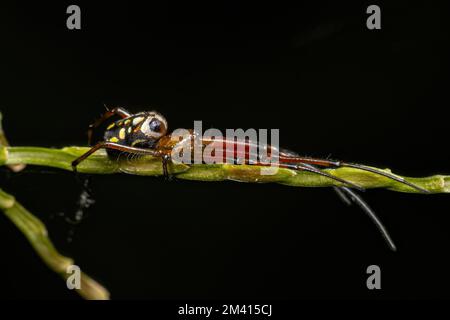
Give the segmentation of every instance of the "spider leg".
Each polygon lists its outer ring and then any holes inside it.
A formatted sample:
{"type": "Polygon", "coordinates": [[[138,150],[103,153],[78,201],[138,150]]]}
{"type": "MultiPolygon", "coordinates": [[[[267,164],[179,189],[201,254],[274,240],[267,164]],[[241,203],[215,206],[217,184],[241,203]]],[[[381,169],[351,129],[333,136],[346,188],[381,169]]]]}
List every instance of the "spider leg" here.
{"type": "Polygon", "coordinates": [[[171,161],[171,158],[169,154],[164,154],[162,157],[163,175],[165,179],[170,180],[171,180],[171,177],[168,170],[168,162],[171,161]]]}
{"type": "Polygon", "coordinates": [[[352,202],[358,205],[368,216],[376,226],[379,231],[390,248],[394,253],[397,249],[393,241],[386,228],[373,210],[369,206],[360,196],[350,189],[346,187],[333,187],[340,197],[348,204],[352,204],[352,202]]]}
{"type": "Polygon", "coordinates": [[[423,193],[429,193],[431,192],[415,184],[410,182],[405,179],[388,172],[367,166],[363,165],[338,161],[334,161],[323,159],[317,159],[304,157],[300,157],[287,155],[280,155],[279,160],[281,163],[286,162],[292,163],[293,162],[297,162],[326,167],[349,167],[354,168],[384,176],[388,178],[404,184],[423,193]]]}
{"type": "MultiPolygon", "coordinates": [[[[320,170],[311,165],[309,165],[300,161],[295,161],[296,157],[289,156],[291,157],[285,157],[285,159],[294,159],[294,161],[286,161],[282,162],[280,159],[278,166],[282,168],[307,171],[313,173],[323,176],[342,183],[346,185],[364,192],[364,188],[356,184],[349,181],[330,174],[326,172],[320,170]]],[[[231,156],[226,152],[224,155],[224,162],[228,161],[230,160],[232,164],[239,158],[237,154],[233,153],[231,156]]],[[[252,154],[247,150],[245,150],[243,155],[244,163],[248,163],[250,159],[252,154]]],[[[233,142],[226,142],[234,148],[241,142],[231,141],[233,142]]],[[[267,164],[259,162],[260,165],[267,165],[267,164]]],[[[243,144],[247,146],[247,141],[243,144]]],[[[254,156],[257,157],[257,155],[254,156]]]]}
{"type": "Polygon", "coordinates": [[[322,171],[312,166],[299,163],[293,164],[285,164],[287,163],[282,164],[280,163],[279,167],[290,169],[307,171],[313,173],[321,175],[334,180],[340,182],[353,188],[357,189],[364,192],[364,188],[353,183],[349,181],[332,175],[328,173],[322,171]]]}
{"type": "Polygon", "coordinates": [[[352,205],[352,201],[349,198],[339,187],[333,186],[334,191],[335,191],[338,196],[346,205],[350,206],[352,205]]]}
{"type": "Polygon", "coordinates": [[[341,162],[341,166],[344,167],[348,167],[355,168],[366,171],[378,174],[404,184],[421,192],[429,194],[431,192],[415,184],[410,182],[403,178],[397,176],[393,174],[380,170],[370,167],[363,165],[351,163],[347,163],[341,162]]]}
{"type": "Polygon", "coordinates": [[[98,150],[102,148],[111,149],[125,152],[130,153],[163,157],[164,155],[163,153],[157,150],[140,148],[127,146],[111,142],[102,141],[98,143],[85,153],[73,161],[72,164],[73,171],[76,171],[76,167],[83,161],[92,154],[98,150]]]}
{"type": "MultiPolygon", "coordinates": [[[[373,210],[369,206],[360,196],[350,189],[346,187],[338,187],[334,186],[333,188],[342,201],[348,205],[355,203],[363,210],[374,223],[382,235],[388,245],[393,252],[397,250],[395,245],[386,228],[373,210]]],[[[313,165],[305,164],[305,166],[311,168],[315,168],[313,165]]]]}
{"type": "Polygon", "coordinates": [[[112,109],[108,109],[105,104],[105,107],[107,111],[102,114],[103,115],[88,127],[88,144],[91,145],[92,140],[92,136],[94,129],[101,125],[104,122],[111,117],[115,115],[117,115],[121,117],[122,118],[126,118],[131,116],[132,114],[125,109],[120,107],[117,107],[112,109]]]}

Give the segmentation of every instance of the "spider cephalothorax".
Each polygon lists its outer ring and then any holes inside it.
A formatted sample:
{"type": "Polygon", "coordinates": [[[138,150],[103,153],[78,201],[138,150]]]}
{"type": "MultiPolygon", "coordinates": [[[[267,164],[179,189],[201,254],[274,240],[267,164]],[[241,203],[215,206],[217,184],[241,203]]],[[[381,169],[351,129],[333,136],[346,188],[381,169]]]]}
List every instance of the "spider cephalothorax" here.
{"type": "Polygon", "coordinates": [[[148,112],[143,112],[121,119],[110,124],[107,128],[104,135],[104,141],[111,142],[126,146],[148,148],[153,148],[156,142],[167,133],[167,121],[161,114],[155,111],[148,112]]]}

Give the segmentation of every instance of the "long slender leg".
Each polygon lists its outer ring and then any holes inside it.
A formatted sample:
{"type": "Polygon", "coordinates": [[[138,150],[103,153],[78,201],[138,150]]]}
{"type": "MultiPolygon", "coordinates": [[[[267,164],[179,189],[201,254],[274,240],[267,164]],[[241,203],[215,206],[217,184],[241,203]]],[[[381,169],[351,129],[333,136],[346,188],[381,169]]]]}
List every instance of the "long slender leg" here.
{"type": "Polygon", "coordinates": [[[393,241],[386,228],[378,217],[375,213],[363,199],[353,191],[346,187],[333,187],[338,194],[347,204],[351,204],[350,200],[351,201],[359,206],[369,217],[376,226],[382,235],[388,245],[392,251],[397,251],[396,247],[393,241]]]}
{"type": "MultiPolygon", "coordinates": [[[[331,167],[336,167],[345,166],[352,167],[376,173],[387,177],[406,184],[421,191],[429,192],[401,178],[382,171],[361,165],[355,164],[350,164],[334,161],[301,157],[290,151],[282,150],[279,156],[280,167],[303,170],[319,174],[344,183],[348,185],[352,185],[358,189],[362,189],[361,187],[343,179],[331,175],[319,170],[316,166],[331,167]]],[[[373,221],[392,251],[396,251],[396,247],[387,230],[375,213],[363,199],[349,188],[344,186],[338,187],[335,186],[334,189],[344,202],[349,205],[356,203],[369,217],[373,221]]],[[[248,157],[250,153],[246,152],[246,157],[248,157]]]]}
{"type": "MultiPolygon", "coordinates": [[[[369,217],[373,221],[377,228],[380,232],[385,240],[392,251],[396,251],[396,247],[386,228],[382,223],[375,213],[363,199],[358,195],[350,189],[346,187],[338,187],[334,186],[333,188],[345,204],[350,205],[355,202],[369,217]]],[[[303,165],[309,168],[316,168],[315,166],[308,164],[303,165]]]]}
{"type": "Polygon", "coordinates": [[[421,187],[402,178],[390,173],[370,167],[363,165],[338,161],[334,161],[322,159],[318,159],[302,157],[296,157],[286,156],[280,155],[279,160],[282,163],[296,163],[296,162],[327,167],[350,167],[370,172],[381,175],[396,181],[402,183],[423,193],[430,193],[429,191],[421,187]]]}
{"type": "MultiPolygon", "coordinates": [[[[342,179],[320,170],[311,165],[306,164],[300,163],[280,163],[278,167],[296,170],[302,170],[321,175],[344,184],[357,189],[364,192],[364,188],[361,187],[347,180],[342,179]]],[[[226,153],[224,153],[224,159],[223,157],[224,162],[231,161],[232,164],[236,159],[236,153],[230,156],[226,153]]],[[[245,162],[246,164],[249,155],[246,151],[245,158],[245,162]]],[[[203,161],[210,159],[204,156],[203,155],[203,161]]],[[[269,165],[271,164],[266,164],[260,163],[260,165],[269,165]]]]}
{"type": "Polygon", "coordinates": [[[107,111],[98,119],[88,127],[88,144],[91,145],[92,139],[93,130],[99,126],[105,121],[111,117],[115,115],[117,115],[121,117],[122,118],[126,118],[132,115],[132,114],[125,109],[120,107],[117,107],[110,110],[107,107],[107,111]]]}
{"type": "Polygon", "coordinates": [[[313,173],[318,174],[337,181],[356,189],[361,190],[359,191],[364,191],[364,188],[353,183],[349,181],[332,175],[322,171],[312,166],[309,166],[301,164],[282,164],[278,165],[282,168],[285,168],[299,170],[307,171],[313,173]]]}
{"type": "Polygon", "coordinates": [[[348,197],[339,187],[333,186],[334,191],[335,191],[338,196],[345,204],[349,206],[352,205],[352,202],[348,197]]]}
{"type": "MultiPolygon", "coordinates": [[[[297,163],[308,164],[317,166],[330,167],[350,167],[374,173],[388,178],[404,184],[423,193],[429,193],[431,192],[415,184],[410,182],[403,178],[387,172],[378,169],[363,165],[352,163],[348,163],[340,161],[335,161],[324,159],[320,159],[304,157],[299,156],[295,153],[288,150],[279,150],[279,155],[278,159],[280,163],[292,163],[299,164],[297,163]]],[[[224,143],[230,145],[234,148],[238,145],[248,146],[250,142],[244,141],[231,141],[223,140],[224,143]]],[[[249,159],[250,153],[247,147],[245,150],[245,157],[249,159]]],[[[268,146],[268,150],[272,150],[272,146],[268,146]]],[[[207,143],[212,141],[203,139],[207,143]]]]}
{"type": "MultiPolygon", "coordinates": [[[[315,166],[305,164],[298,161],[295,163],[287,163],[287,161],[284,163],[279,163],[279,167],[284,168],[307,171],[313,173],[321,175],[326,177],[340,182],[344,184],[362,191],[365,189],[351,182],[332,175],[328,173],[322,171],[314,167],[315,166]]],[[[258,159],[258,154],[251,154],[248,147],[244,149],[244,153],[242,155],[238,155],[234,150],[240,144],[245,147],[247,146],[247,142],[237,141],[215,141],[215,143],[223,143],[226,145],[219,145],[216,147],[223,147],[222,151],[226,150],[230,147],[233,147],[233,151],[231,155],[227,152],[223,152],[223,161],[228,163],[229,162],[234,163],[238,158],[243,157],[244,164],[251,160],[251,155],[258,159]]],[[[203,155],[203,161],[211,160],[203,155]]],[[[259,162],[258,165],[271,165],[265,163],[259,162]]],[[[206,140],[202,140],[202,142],[211,143],[211,141],[206,140]]]]}
{"type": "Polygon", "coordinates": [[[148,155],[157,156],[161,157],[165,155],[160,151],[156,150],[139,148],[121,145],[116,143],[103,141],[98,143],[85,153],[76,159],[72,163],[72,167],[74,171],[76,171],[76,167],[83,161],[92,154],[98,150],[102,148],[112,149],[129,153],[148,155]]]}

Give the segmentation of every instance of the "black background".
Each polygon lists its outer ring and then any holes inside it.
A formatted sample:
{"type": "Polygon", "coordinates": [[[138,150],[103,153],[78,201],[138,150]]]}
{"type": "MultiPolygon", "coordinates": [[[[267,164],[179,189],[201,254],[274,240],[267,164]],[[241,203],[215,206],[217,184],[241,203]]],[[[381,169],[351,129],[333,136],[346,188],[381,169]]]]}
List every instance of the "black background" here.
{"type": "MultiPolygon", "coordinates": [[[[246,5],[230,2],[169,4],[111,3],[81,3],[82,29],[74,32],[66,28],[68,2],[51,4],[40,2],[0,8],[0,104],[6,132],[12,145],[60,147],[86,144],[86,128],[103,110],[103,104],[125,106],[133,112],[155,108],[165,115],[171,128],[192,127],[194,120],[202,120],[205,128],[279,128],[281,144],[304,155],[333,158],[390,168],[403,175],[418,176],[449,172],[448,135],[449,31],[449,5],[435,1],[419,2],[406,1],[376,2],[382,8],[382,31],[366,29],[366,8],[372,1],[298,1],[297,5],[253,4],[246,5]]],[[[357,208],[347,208],[331,190],[223,182],[193,182],[121,175],[91,177],[96,203],[76,230],[73,243],[66,240],[70,227],[57,213],[72,215],[81,189],[72,173],[29,167],[21,174],[9,174],[5,168],[1,172],[2,187],[47,224],[54,245],[110,290],[113,298],[182,299],[418,298],[449,298],[449,198],[445,195],[412,195],[372,189],[363,195],[384,220],[398,246],[399,252],[391,253],[371,223],[357,208]],[[366,287],[366,268],[373,263],[382,267],[382,291],[369,291],[366,287]]],[[[22,235],[4,216],[0,216],[1,262],[1,295],[8,298],[79,299],[76,294],[67,290],[64,282],[41,262],[22,235]]]]}

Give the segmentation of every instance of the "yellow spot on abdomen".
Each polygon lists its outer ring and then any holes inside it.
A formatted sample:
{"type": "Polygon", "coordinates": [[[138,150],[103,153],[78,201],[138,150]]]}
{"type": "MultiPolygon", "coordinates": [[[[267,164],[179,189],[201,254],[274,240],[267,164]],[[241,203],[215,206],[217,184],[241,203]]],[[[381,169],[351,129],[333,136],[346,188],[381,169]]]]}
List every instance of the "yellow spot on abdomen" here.
{"type": "Polygon", "coordinates": [[[122,128],[119,132],[119,137],[121,140],[125,139],[126,133],[125,131],[127,130],[124,128],[122,128]]]}
{"type": "Polygon", "coordinates": [[[128,119],[127,120],[126,119],[124,123],[126,127],[131,121],[132,120],[128,119]]]}
{"type": "Polygon", "coordinates": [[[115,125],[115,123],[111,123],[107,128],[107,130],[108,130],[112,129],[115,125]]]}
{"type": "Polygon", "coordinates": [[[112,137],[108,140],[111,142],[117,142],[120,140],[116,137],[112,137]]]}

